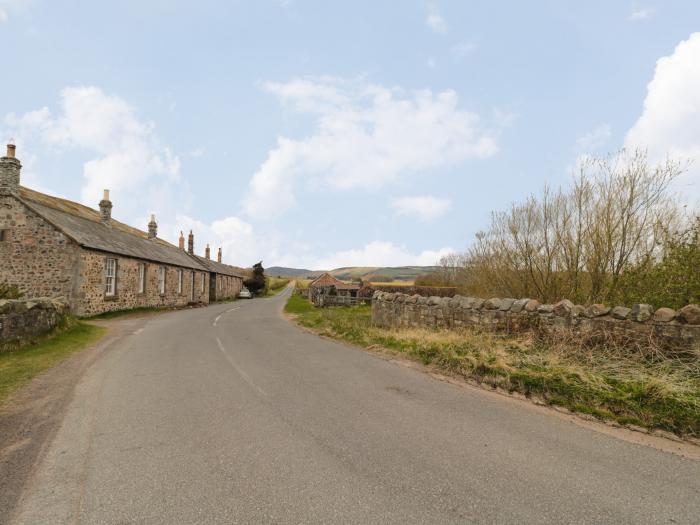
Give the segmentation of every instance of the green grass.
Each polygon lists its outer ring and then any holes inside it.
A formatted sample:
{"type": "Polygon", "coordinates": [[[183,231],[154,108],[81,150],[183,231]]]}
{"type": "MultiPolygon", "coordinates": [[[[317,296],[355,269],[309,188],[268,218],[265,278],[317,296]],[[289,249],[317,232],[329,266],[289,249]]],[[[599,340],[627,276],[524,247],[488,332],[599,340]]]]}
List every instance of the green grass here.
{"type": "Polygon", "coordinates": [[[55,365],[73,353],[83,349],[94,343],[102,337],[106,331],[105,328],[87,324],[82,322],[70,321],[62,331],[40,338],[36,344],[17,350],[0,353],[0,407],[20,388],[42,372],[55,365]]]}
{"type": "Polygon", "coordinates": [[[378,346],[402,353],[408,357],[492,387],[537,397],[552,405],[557,405],[601,419],[670,431],[685,436],[700,437],[700,363],[696,360],[651,360],[643,356],[614,352],[606,348],[581,349],[574,341],[545,342],[534,340],[531,335],[507,336],[473,330],[455,331],[442,331],[419,329],[390,330],[371,326],[370,306],[316,308],[300,295],[292,295],[285,309],[298,323],[319,333],[365,347],[378,346]]]}

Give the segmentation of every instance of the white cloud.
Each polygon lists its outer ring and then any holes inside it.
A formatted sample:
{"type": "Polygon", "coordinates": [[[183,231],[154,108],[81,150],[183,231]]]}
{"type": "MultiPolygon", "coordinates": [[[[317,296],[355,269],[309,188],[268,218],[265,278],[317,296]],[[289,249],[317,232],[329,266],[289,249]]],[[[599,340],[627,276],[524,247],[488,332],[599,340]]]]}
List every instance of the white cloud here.
{"type": "Polygon", "coordinates": [[[479,115],[458,108],[458,95],[453,91],[434,92],[427,90],[409,92],[367,83],[325,77],[316,79],[295,80],[287,83],[264,83],[263,89],[274,94],[300,112],[313,115],[316,120],[312,135],[302,139],[279,138],[275,147],[250,181],[248,194],[244,202],[246,213],[253,217],[269,219],[296,205],[294,189],[297,185],[319,185],[339,190],[358,188],[376,190],[407,175],[458,163],[470,158],[487,158],[498,152],[494,134],[484,130],[479,115]]]}
{"type": "Polygon", "coordinates": [[[0,0],[0,24],[8,21],[10,17],[10,13],[18,12],[23,9],[29,6],[31,0],[0,0]]]}
{"type": "Polygon", "coordinates": [[[367,266],[371,267],[380,266],[433,265],[437,263],[441,257],[455,251],[447,246],[436,251],[427,250],[417,254],[412,254],[403,247],[384,241],[376,240],[369,243],[362,248],[337,252],[325,257],[309,262],[313,269],[333,269],[345,266],[367,266]]]}
{"type": "Polygon", "coordinates": [[[637,9],[630,14],[629,19],[632,21],[636,21],[648,19],[654,15],[655,9],[651,7],[647,7],[643,8],[637,9]]]}
{"type": "Polygon", "coordinates": [[[654,76],[647,88],[647,95],[644,101],[642,114],[626,135],[625,146],[629,148],[647,148],[651,160],[660,161],[668,155],[677,160],[692,160],[691,169],[684,181],[696,196],[700,195],[700,32],[692,34],[687,40],[680,42],[671,55],[661,58],[657,61],[654,76]]]}
{"type": "Polygon", "coordinates": [[[590,152],[598,150],[604,146],[609,142],[611,135],[611,127],[608,123],[603,123],[593,130],[578,138],[576,142],[576,147],[579,152],[590,152]]]}
{"type": "Polygon", "coordinates": [[[447,33],[447,25],[445,21],[441,15],[436,12],[432,12],[427,15],[425,22],[428,26],[434,31],[438,33],[447,33]]]}
{"type": "Polygon", "coordinates": [[[450,199],[436,197],[427,195],[421,196],[403,197],[395,199],[391,202],[391,207],[395,210],[398,215],[409,216],[413,216],[425,221],[431,221],[443,215],[449,211],[451,207],[451,203],[450,199]]]}
{"type": "Polygon", "coordinates": [[[81,201],[88,205],[94,205],[99,199],[104,188],[111,189],[116,213],[127,219],[143,218],[150,211],[174,211],[177,202],[183,202],[179,158],[166,147],[160,145],[152,123],[139,121],[134,108],[121,98],[103,93],[98,87],[68,87],[61,91],[59,111],[54,115],[47,107],[20,115],[8,114],[4,122],[18,139],[18,145],[42,143],[47,149],[68,150],[83,150],[93,157],[83,165],[84,183],[81,192],[81,201]]]}
{"type": "Polygon", "coordinates": [[[261,253],[266,248],[261,243],[260,237],[255,235],[253,225],[237,217],[232,216],[206,223],[196,219],[186,214],[177,214],[173,223],[165,225],[163,233],[169,238],[173,239],[179,236],[181,230],[186,236],[191,229],[195,236],[195,252],[203,257],[208,243],[211,251],[211,258],[216,259],[218,247],[222,248],[224,262],[240,266],[250,266],[262,258],[261,253]]]}

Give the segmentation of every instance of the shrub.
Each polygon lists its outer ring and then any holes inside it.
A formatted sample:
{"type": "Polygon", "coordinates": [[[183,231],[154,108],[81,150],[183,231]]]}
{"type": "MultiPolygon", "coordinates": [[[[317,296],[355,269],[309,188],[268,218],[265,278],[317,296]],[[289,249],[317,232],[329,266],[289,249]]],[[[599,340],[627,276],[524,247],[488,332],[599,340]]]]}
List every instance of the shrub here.
{"type": "Polygon", "coordinates": [[[264,269],[261,261],[253,266],[253,275],[249,278],[244,281],[244,284],[248,290],[252,293],[256,295],[265,292],[266,286],[266,279],[264,273],[264,269]]]}
{"type": "Polygon", "coordinates": [[[4,283],[0,283],[0,299],[15,299],[22,298],[23,294],[16,285],[11,285],[4,283]]]}
{"type": "Polygon", "coordinates": [[[383,285],[371,284],[367,284],[360,289],[358,295],[363,298],[371,298],[375,291],[380,291],[392,293],[402,293],[412,295],[447,297],[454,297],[457,292],[457,288],[453,287],[423,286],[383,285]]]}

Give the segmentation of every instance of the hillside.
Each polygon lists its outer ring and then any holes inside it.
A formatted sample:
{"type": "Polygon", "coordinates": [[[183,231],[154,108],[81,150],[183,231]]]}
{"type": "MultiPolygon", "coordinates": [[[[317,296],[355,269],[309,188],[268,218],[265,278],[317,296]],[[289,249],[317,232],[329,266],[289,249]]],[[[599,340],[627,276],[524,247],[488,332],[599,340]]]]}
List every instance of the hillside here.
{"type": "MultiPolygon", "coordinates": [[[[391,281],[395,280],[412,281],[419,275],[429,273],[436,270],[436,266],[404,266],[400,267],[342,267],[328,271],[340,280],[353,280],[362,279],[366,281],[391,281]]],[[[266,269],[266,274],[274,276],[278,276],[292,278],[308,278],[317,276],[329,270],[313,270],[279,267],[271,267],[266,269]]]]}
{"type": "Polygon", "coordinates": [[[265,269],[265,274],[272,276],[276,276],[290,278],[303,278],[309,275],[315,273],[311,270],[282,267],[274,266],[265,269]]]}

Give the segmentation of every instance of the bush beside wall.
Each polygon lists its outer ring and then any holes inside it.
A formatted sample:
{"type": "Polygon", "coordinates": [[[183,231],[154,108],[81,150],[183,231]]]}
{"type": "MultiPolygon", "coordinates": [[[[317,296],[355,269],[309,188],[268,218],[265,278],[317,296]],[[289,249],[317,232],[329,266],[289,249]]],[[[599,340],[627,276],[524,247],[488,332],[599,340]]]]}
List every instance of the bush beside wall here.
{"type": "Polygon", "coordinates": [[[418,295],[426,297],[434,296],[441,297],[452,297],[456,295],[457,291],[457,287],[425,286],[413,286],[391,285],[383,285],[370,284],[363,285],[359,292],[359,296],[365,298],[371,298],[376,291],[392,293],[399,293],[409,295],[418,295]]]}

